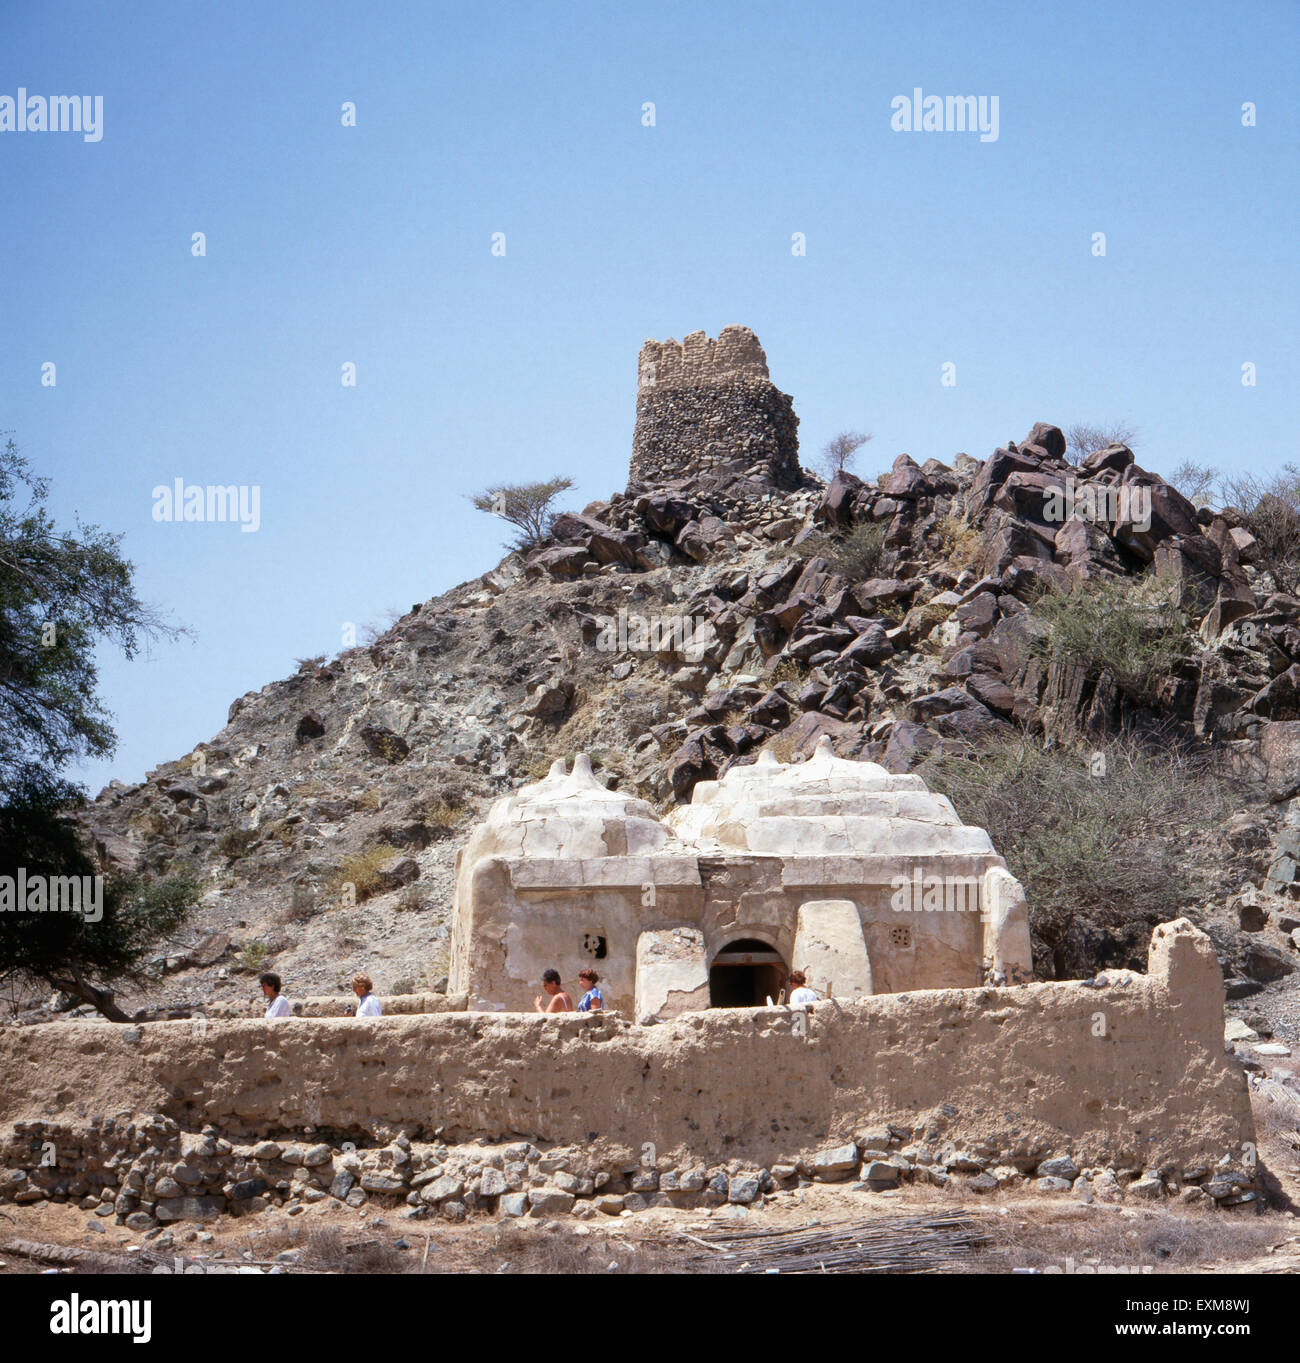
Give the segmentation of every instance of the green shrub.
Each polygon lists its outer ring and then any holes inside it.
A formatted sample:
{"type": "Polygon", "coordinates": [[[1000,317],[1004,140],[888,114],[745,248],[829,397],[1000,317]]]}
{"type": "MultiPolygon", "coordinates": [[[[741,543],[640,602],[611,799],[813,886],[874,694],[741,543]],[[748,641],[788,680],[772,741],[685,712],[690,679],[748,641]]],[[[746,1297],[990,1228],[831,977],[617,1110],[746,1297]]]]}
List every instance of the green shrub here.
{"type": "Polygon", "coordinates": [[[242,856],[256,839],[258,835],[252,830],[233,827],[224,831],[217,840],[218,849],[230,860],[235,860],[242,856]]]}
{"type": "Polygon", "coordinates": [[[1136,579],[1095,579],[1065,587],[1049,587],[1032,605],[1032,616],[1045,630],[1031,645],[1032,651],[1049,661],[1082,666],[1092,679],[1107,673],[1121,691],[1140,704],[1152,704],[1182,658],[1188,620],[1178,601],[1176,588],[1149,575],[1136,579]]]}
{"type": "Polygon", "coordinates": [[[884,552],[888,523],[864,521],[843,532],[832,535],[821,534],[809,536],[802,546],[811,552],[824,558],[834,571],[854,581],[866,580],[878,575],[884,552]]]}
{"type": "Polygon", "coordinates": [[[1021,736],[1002,739],[977,749],[930,759],[918,771],[932,789],[949,797],[964,822],[985,828],[1013,874],[1023,883],[1029,907],[1036,974],[1053,979],[1084,975],[1106,965],[1144,969],[1150,932],[1154,925],[1177,917],[1208,894],[1227,890],[1219,827],[1234,808],[1234,782],[1220,772],[1211,755],[1162,735],[1144,747],[1132,738],[1112,739],[1088,751],[1058,747],[1048,751],[1021,736]]]}
{"type": "Polygon", "coordinates": [[[236,956],[234,962],[236,970],[245,973],[258,974],[263,971],[270,956],[270,950],[267,943],[257,938],[244,944],[236,956]]]}

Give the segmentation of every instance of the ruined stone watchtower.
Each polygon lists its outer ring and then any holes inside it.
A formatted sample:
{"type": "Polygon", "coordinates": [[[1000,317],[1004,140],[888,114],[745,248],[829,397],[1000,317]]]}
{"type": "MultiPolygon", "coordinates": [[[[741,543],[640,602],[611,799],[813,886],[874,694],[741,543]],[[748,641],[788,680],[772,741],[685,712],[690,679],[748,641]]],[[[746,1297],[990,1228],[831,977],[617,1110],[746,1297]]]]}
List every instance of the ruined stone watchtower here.
{"type": "Polygon", "coordinates": [[[799,482],[797,420],[790,396],[779,391],[770,380],[765,353],[755,334],[745,326],[729,325],[713,341],[702,330],[688,334],[683,342],[646,340],[639,355],[637,415],[628,489],[652,486],[736,464],[741,469],[763,464],[775,485],[788,488],[799,482]]]}

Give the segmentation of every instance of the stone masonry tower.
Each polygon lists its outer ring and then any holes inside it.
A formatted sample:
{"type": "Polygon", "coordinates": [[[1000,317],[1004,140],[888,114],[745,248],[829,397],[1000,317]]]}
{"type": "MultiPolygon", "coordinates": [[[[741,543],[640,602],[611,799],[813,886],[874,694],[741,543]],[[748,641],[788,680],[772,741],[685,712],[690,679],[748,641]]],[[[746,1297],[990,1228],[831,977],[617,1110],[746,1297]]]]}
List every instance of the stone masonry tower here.
{"type": "Polygon", "coordinates": [[[793,487],[799,480],[797,424],[791,399],[770,381],[765,353],[755,334],[745,326],[728,325],[714,342],[702,330],[688,334],[683,342],[646,340],[639,355],[637,415],[628,489],[648,487],[734,465],[740,470],[762,464],[777,487],[793,487]]]}

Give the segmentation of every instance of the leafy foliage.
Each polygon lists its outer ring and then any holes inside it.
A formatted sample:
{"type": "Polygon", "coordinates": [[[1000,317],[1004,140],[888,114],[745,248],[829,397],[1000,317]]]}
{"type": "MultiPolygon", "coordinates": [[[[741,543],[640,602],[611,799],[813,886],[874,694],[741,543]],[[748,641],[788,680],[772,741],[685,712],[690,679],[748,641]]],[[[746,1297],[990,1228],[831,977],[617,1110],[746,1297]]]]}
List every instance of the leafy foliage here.
{"type": "Polygon", "coordinates": [[[76,758],[111,756],[116,740],[107,714],[95,696],[97,676],[94,649],[99,642],[115,643],[131,659],[146,638],[182,632],[164,625],[155,611],[140,600],[133,587],[133,566],[119,555],[121,538],[77,521],[75,534],[58,530],[45,508],[49,482],[32,474],[12,438],[0,453],[0,788],[15,788],[40,771],[57,771],[76,758]]]}
{"type": "Polygon", "coordinates": [[[933,789],[948,796],[965,822],[984,827],[1011,871],[1023,882],[1030,911],[1035,973],[1061,979],[1110,965],[1145,968],[1145,951],[1152,927],[1177,916],[1218,886],[1223,861],[1217,831],[1234,806],[1233,783],[1215,768],[1206,754],[1164,737],[1143,747],[1131,738],[1114,738],[1087,752],[1060,747],[1048,750],[1019,735],[966,752],[931,758],[918,772],[933,789]]]}
{"type": "Polygon", "coordinates": [[[1149,575],[1136,579],[1098,579],[1048,589],[1032,604],[1033,617],[1046,628],[1032,645],[1033,650],[1050,661],[1082,665],[1092,678],[1107,673],[1124,693],[1139,704],[1154,702],[1161,684],[1171,675],[1182,655],[1188,623],[1175,589],[1149,575]]]}
{"type": "MultiPolygon", "coordinates": [[[[0,912],[0,980],[31,976],[94,1006],[116,1022],[127,1018],[113,1003],[110,992],[93,984],[94,979],[123,979],[145,984],[144,962],[158,944],[171,936],[187,920],[200,895],[199,882],[188,869],[158,878],[103,877],[100,919],[76,912],[0,912]]],[[[65,811],[83,797],[73,787],[48,777],[25,780],[0,807],[0,874],[16,876],[20,867],[29,885],[37,877],[96,877],[96,867],[82,846],[77,829],[65,811]]]]}
{"type": "Polygon", "coordinates": [[[884,552],[887,529],[886,522],[867,522],[857,524],[847,531],[832,535],[821,534],[810,535],[801,547],[824,558],[834,570],[853,581],[867,580],[878,575],[884,552]]]}
{"type": "Polygon", "coordinates": [[[561,493],[573,487],[572,479],[558,476],[547,481],[520,485],[494,485],[470,498],[475,508],[483,512],[497,515],[520,530],[511,544],[514,549],[523,551],[537,547],[543,543],[555,519],[552,504],[561,493]]]}

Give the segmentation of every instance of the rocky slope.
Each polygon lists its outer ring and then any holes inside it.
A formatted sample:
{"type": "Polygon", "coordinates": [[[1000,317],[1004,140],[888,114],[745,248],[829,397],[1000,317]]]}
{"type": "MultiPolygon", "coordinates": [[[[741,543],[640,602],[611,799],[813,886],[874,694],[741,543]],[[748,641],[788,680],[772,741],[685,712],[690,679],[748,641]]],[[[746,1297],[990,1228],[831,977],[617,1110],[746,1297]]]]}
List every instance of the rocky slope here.
{"type": "Polygon", "coordinates": [[[185,1006],[247,997],[264,960],[297,996],[338,990],[353,969],[368,968],[382,993],[434,985],[445,972],[454,854],[485,804],[561,757],[585,749],[606,778],[666,805],[769,743],[788,759],[828,732],[838,751],[904,771],[935,751],[1022,729],[1052,737],[1162,721],[1216,746],[1253,780],[1248,804],[1223,837],[1224,895],[1202,909],[1222,923],[1225,968],[1245,994],[1270,989],[1279,1031],[1294,1032],[1289,978],[1299,940],[1287,904],[1299,859],[1281,796],[1300,781],[1288,725],[1300,719],[1300,599],[1273,590],[1238,514],[1201,510],[1115,445],[1070,468],[1059,428],[1041,423],[988,458],[917,464],[904,454],[874,483],[845,475],[780,487],[763,465],[735,461],[661,487],[643,485],[558,519],[545,546],[412,609],[371,645],[303,664],[295,675],[236,700],[223,731],[133,787],[114,782],[88,807],[83,821],[106,867],[157,870],[183,860],[210,881],[195,928],[161,960],[150,1005],[185,1006]],[[1033,649],[1035,596],[1043,586],[1148,573],[1175,589],[1200,638],[1157,695],[1138,707],[1112,679],[1048,661],[1033,649]],[[1066,489],[1086,511],[1062,521],[1050,499],[1066,489]],[[844,572],[846,535],[867,551],[856,572],[844,572]],[[1149,498],[1149,525],[1130,502],[1138,488],[1149,498]],[[1250,905],[1226,896],[1246,884],[1259,887],[1250,905]],[[374,890],[348,902],[344,882],[374,890]]]}

